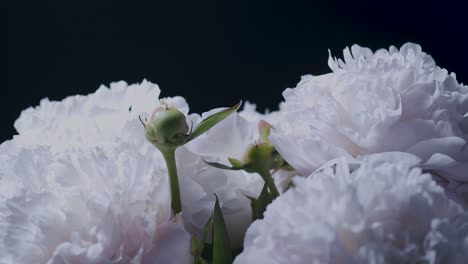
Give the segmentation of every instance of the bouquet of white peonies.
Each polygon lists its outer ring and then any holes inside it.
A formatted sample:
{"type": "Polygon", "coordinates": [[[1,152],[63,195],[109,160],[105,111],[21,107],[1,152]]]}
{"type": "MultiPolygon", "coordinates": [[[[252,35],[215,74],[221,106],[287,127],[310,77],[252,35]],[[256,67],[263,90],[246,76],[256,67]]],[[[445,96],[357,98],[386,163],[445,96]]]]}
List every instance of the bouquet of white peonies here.
{"type": "Polygon", "coordinates": [[[145,80],[139,84],[129,85],[123,81],[100,87],[94,94],[68,97],[59,102],[43,99],[38,106],[24,110],[14,125],[19,134],[0,145],[0,264],[79,264],[156,263],[160,264],[357,263],[468,263],[468,87],[458,82],[455,75],[437,66],[431,56],[423,52],[419,45],[408,43],[399,48],[392,47],[374,52],[356,45],[344,50],[344,59],[329,58],[330,73],[318,76],[303,76],[297,87],[285,89],[278,111],[262,114],[257,112],[254,104],[246,102],[240,112],[240,103],[232,107],[214,109],[203,114],[189,113],[188,103],[181,97],[161,98],[158,86],[145,80]]]}

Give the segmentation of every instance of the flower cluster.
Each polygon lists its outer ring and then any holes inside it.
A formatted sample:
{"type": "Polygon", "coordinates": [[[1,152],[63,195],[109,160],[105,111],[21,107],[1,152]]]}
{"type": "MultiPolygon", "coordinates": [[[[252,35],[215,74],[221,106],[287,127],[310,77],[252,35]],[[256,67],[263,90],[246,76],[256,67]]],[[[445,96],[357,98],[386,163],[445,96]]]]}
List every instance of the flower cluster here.
{"type": "Polygon", "coordinates": [[[375,154],[360,160],[358,168],[351,172],[349,163],[343,158],[336,161],[335,165],[316,172],[306,179],[297,177],[293,180],[295,187],[276,200],[269,206],[264,219],[253,223],[247,232],[244,252],[236,259],[235,263],[400,263],[461,263],[468,258],[468,231],[467,227],[468,215],[455,203],[447,199],[441,187],[436,185],[429,174],[421,174],[421,170],[409,162],[415,158],[398,152],[399,162],[388,162],[385,154],[375,154]]]}
{"type": "Polygon", "coordinates": [[[254,104],[248,103],[237,113],[239,106],[214,109],[202,114],[190,113],[188,104],[183,97],[161,98],[159,86],[145,80],[141,84],[114,83],[86,96],[72,96],[60,101],[42,100],[39,106],[24,110],[14,125],[19,134],[0,145],[0,263],[126,263],[197,264],[240,263],[464,263],[468,257],[468,87],[458,82],[455,75],[437,66],[433,59],[417,45],[409,43],[399,49],[392,47],[374,52],[356,45],[344,50],[344,60],[329,57],[330,73],[318,76],[305,75],[296,87],[286,89],[278,111],[264,114],[256,112],[254,104]]]}
{"type": "Polygon", "coordinates": [[[365,155],[390,151],[401,151],[415,154],[421,158],[425,168],[432,171],[451,192],[455,193],[468,202],[467,186],[463,184],[468,181],[468,150],[465,146],[468,135],[468,87],[458,83],[454,74],[448,74],[446,70],[437,67],[433,59],[421,50],[420,46],[413,44],[404,44],[399,51],[394,47],[373,53],[368,49],[355,45],[350,49],[344,49],[344,61],[330,58],[329,63],[332,73],[318,76],[304,76],[296,88],[284,90],[285,101],[282,105],[282,111],[276,123],[271,139],[282,156],[303,176],[307,176],[327,161],[342,156],[353,158],[365,155]]]}

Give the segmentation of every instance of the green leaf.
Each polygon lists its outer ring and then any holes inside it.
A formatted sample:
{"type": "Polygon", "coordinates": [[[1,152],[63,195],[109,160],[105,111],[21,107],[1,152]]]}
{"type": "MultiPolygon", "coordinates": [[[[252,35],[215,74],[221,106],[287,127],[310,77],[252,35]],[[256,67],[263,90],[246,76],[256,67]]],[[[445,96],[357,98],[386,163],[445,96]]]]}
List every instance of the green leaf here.
{"type": "Polygon", "coordinates": [[[212,115],[208,117],[200,123],[186,139],[186,143],[187,143],[201,135],[214,126],[226,118],[231,114],[237,111],[239,108],[242,102],[240,102],[234,106],[221,111],[212,115]]]}
{"type": "Polygon", "coordinates": [[[251,202],[252,215],[252,219],[255,220],[259,219],[263,219],[263,215],[266,210],[267,205],[271,203],[273,199],[274,198],[272,194],[268,192],[267,184],[264,184],[264,186],[258,198],[257,199],[250,197],[249,198],[251,202]]]}
{"type": "Polygon", "coordinates": [[[222,164],[214,162],[209,162],[204,160],[205,163],[213,167],[226,170],[241,170],[244,168],[240,167],[232,167],[222,164]]]}
{"type": "Polygon", "coordinates": [[[213,214],[212,214],[205,225],[202,232],[202,235],[201,239],[194,237],[191,242],[191,250],[192,254],[195,258],[194,260],[194,264],[206,264],[206,262],[203,258],[202,256],[203,252],[205,249],[205,245],[204,241],[206,241],[209,232],[213,224],[213,214]]]}
{"type": "Polygon", "coordinates": [[[203,241],[195,237],[192,237],[191,242],[190,248],[191,252],[191,255],[197,258],[200,256],[201,256],[204,246],[204,245],[203,241]]]}
{"type": "Polygon", "coordinates": [[[207,264],[207,263],[203,258],[199,257],[197,258],[195,263],[198,264],[207,264]]]}
{"type": "MultiPolygon", "coordinates": [[[[226,170],[243,170],[247,172],[252,173],[257,172],[255,169],[254,164],[250,163],[246,163],[244,164],[238,163],[231,167],[230,166],[214,162],[209,162],[204,160],[205,163],[213,167],[226,170]]],[[[233,162],[230,159],[231,163],[233,162]]]]}
{"type": "Polygon", "coordinates": [[[232,253],[231,249],[227,230],[222,213],[217,196],[213,213],[213,230],[212,234],[213,248],[213,259],[212,264],[227,264],[232,263],[232,253]]]}
{"type": "Polygon", "coordinates": [[[206,241],[206,240],[208,236],[208,234],[213,224],[213,214],[212,214],[205,225],[203,229],[202,236],[202,241],[206,241]]]}

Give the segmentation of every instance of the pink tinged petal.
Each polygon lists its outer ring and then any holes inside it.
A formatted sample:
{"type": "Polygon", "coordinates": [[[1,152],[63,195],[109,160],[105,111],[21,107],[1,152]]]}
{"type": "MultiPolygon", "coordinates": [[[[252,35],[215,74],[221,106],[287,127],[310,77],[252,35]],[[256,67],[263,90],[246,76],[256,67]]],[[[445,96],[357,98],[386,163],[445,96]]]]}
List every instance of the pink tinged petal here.
{"type": "Polygon", "coordinates": [[[159,226],[157,232],[154,243],[155,245],[149,252],[144,255],[142,264],[157,264],[161,263],[170,264],[191,264],[193,261],[193,257],[190,252],[190,245],[191,237],[189,233],[184,229],[182,225],[170,221],[159,226]]]}
{"type": "Polygon", "coordinates": [[[53,255],[49,261],[46,263],[51,264],[74,263],[83,263],[88,260],[87,255],[87,249],[84,247],[82,247],[76,243],[65,242],[57,247],[53,255]]]}
{"type": "Polygon", "coordinates": [[[458,186],[459,187],[454,188],[454,192],[456,193],[457,197],[461,198],[462,202],[466,209],[468,209],[468,183],[463,183],[458,186]]]}
{"type": "Polygon", "coordinates": [[[440,169],[453,167],[458,165],[459,164],[457,161],[450,157],[446,155],[439,153],[435,153],[425,162],[424,162],[422,167],[426,169],[440,169]]]}
{"type": "Polygon", "coordinates": [[[465,140],[461,138],[457,137],[446,137],[442,138],[434,138],[418,142],[407,150],[407,152],[411,153],[418,156],[422,159],[427,160],[433,155],[435,150],[438,153],[446,155],[456,159],[462,154],[461,150],[465,144],[465,140]]]}
{"type": "Polygon", "coordinates": [[[462,95],[460,99],[460,105],[458,111],[460,113],[463,115],[466,115],[464,114],[468,113],[468,93],[467,93],[463,95],[462,95]]]}
{"type": "Polygon", "coordinates": [[[468,163],[463,163],[465,164],[460,164],[446,168],[441,169],[437,171],[437,172],[450,180],[466,183],[468,183],[468,163]]]}
{"type": "Polygon", "coordinates": [[[443,82],[445,89],[449,91],[456,91],[460,86],[455,77],[447,74],[447,70],[443,69],[442,69],[436,74],[438,75],[434,78],[440,82],[443,82]]]}
{"type": "MultiPolygon", "coordinates": [[[[450,125],[448,122],[439,122],[437,123],[433,120],[428,120],[414,119],[403,122],[396,123],[395,125],[379,132],[375,131],[380,137],[380,143],[373,146],[372,152],[390,151],[397,150],[405,150],[409,147],[414,145],[421,141],[437,138],[445,135],[444,130],[447,130],[450,125]]],[[[375,141],[373,142],[377,143],[379,142],[375,141]]]]}
{"type": "Polygon", "coordinates": [[[189,107],[186,101],[183,97],[179,96],[174,96],[176,97],[169,97],[163,98],[159,101],[162,103],[163,103],[172,108],[175,108],[186,115],[187,115],[189,111],[189,107]]]}
{"type": "Polygon", "coordinates": [[[423,91],[430,88],[424,86],[435,86],[435,82],[429,82],[427,83],[418,84],[412,87],[402,95],[402,107],[403,107],[402,111],[401,120],[406,120],[423,116],[430,109],[433,104],[434,100],[432,94],[423,91]]]}
{"type": "Polygon", "coordinates": [[[460,121],[459,126],[459,127],[463,133],[468,134],[468,116],[466,116],[460,121]]]}
{"type": "Polygon", "coordinates": [[[376,152],[389,151],[394,149],[386,149],[385,143],[393,144],[390,139],[394,138],[394,135],[388,132],[387,131],[397,126],[400,119],[402,110],[401,100],[402,99],[398,98],[398,106],[395,110],[391,110],[387,112],[385,116],[381,121],[370,127],[368,134],[366,136],[366,147],[371,153],[376,152]]]}
{"type": "Polygon", "coordinates": [[[409,153],[404,152],[400,152],[394,151],[396,152],[390,152],[378,153],[363,157],[363,158],[367,160],[367,162],[375,166],[380,165],[378,164],[386,163],[390,162],[396,164],[400,163],[404,163],[406,166],[413,167],[420,164],[421,162],[421,158],[409,153]]]}
{"type": "Polygon", "coordinates": [[[318,134],[326,141],[339,146],[348,152],[351,156],[356,157],[356,156],[365,154],[369,151],[361,145],[365,143],[363,138],[360,138],[360,135],[356,131],[349,129],[348,130],[337,127],[323,127],[318,134]]]}
{"type": "Polygon", "coordinates": [[[411,58],[412,57],[418,57],[420,56],[422,52],[422,48],[420,45],[413,43],[405,43],[400,49],[400,53],[404,56],[406,57],[407,56],[411,58]]]}
{"type": "Polygon", "coordinates": [[[397,76],[397,90],[400,91],[409,87],[415,82],[416,78],[416,73],[413,71],[409,70],[401,72],[397,76]]]}
{"type": "Polygon", "coordinates": [[[291,166],[303,176],[307,176],[324,163],[327,161],[320,157],[321,153],[313,154],[314,151],[318,151],[318,145],[321,144],[317,141],[311,140],[301,140],[290,138],[286,135],[279,135],[273,131],[270,136],[270,140],[281,155],[291,166]]]}

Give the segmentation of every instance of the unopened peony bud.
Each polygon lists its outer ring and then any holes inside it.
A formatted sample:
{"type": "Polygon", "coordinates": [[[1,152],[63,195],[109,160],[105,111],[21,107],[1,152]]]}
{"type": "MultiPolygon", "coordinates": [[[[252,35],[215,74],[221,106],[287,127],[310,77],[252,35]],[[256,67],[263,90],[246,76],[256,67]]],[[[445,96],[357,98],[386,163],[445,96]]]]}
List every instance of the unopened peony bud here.
{"type": "Polygon", "coordinates": [[[184,144],[187,135],[189,131],[189,128],[187,124],[185,115],[175,108],[171,108],[166,106],[163,106],[156,109],[151,116],[149,120],[145,125],[144,131],[145,131],[145,138],[158,148],[162,146],[172,146],[176,147],[184,144]]]}
{"type": "Polygon", "coordinates": [[[259,168],[263,169],[268,170],[272,169],[274,165],[275,151],[274,147],[270,144],[266,143],[259,143],[261,144],[252,145],[248,150],[244,159],[244,164],[252,164],[254,169],[253,173],[259,168]]]}
{"type": "MultiPolygon", "coordinates": [[[[250,166],[245,166],[249,172],[256,172],[260,168],[265,170],[278,169],[284,165],[284,161],[276,150],[274,146],[270,141],[268,137],[269,137],[272,126],[268,122],[261,120],[258,125],[259,131],[259,138],[258,143],[249,147],[244,158],[240,163],[245,164],[250,164],[250,166]],[[248,168],[251,167],[252,169],[248,168]]],[[[236,164],[233,164],[234,159],[230,159],[232,165],[236,166],[236,164]]]]}
{"type": "Polygon", "coordinates": [[[145,138],[159,150],[165,159],[168,171],[171,193],[171,207],[174,214],[182,213],[182,208],[180,190],[175,156],[175,152],[177,148],[187,143],[201,135],[220,122],[238,109],[240,105],[240,103],[233,107],[225,109],[214,114],[199,123],[197,127],[193,131],[189,131],[189,127],[187,124],[185,115],[175,108],[171,108],[166,105],[161,106],[154,111],[148,121],[144,125],[145,138]]]}

